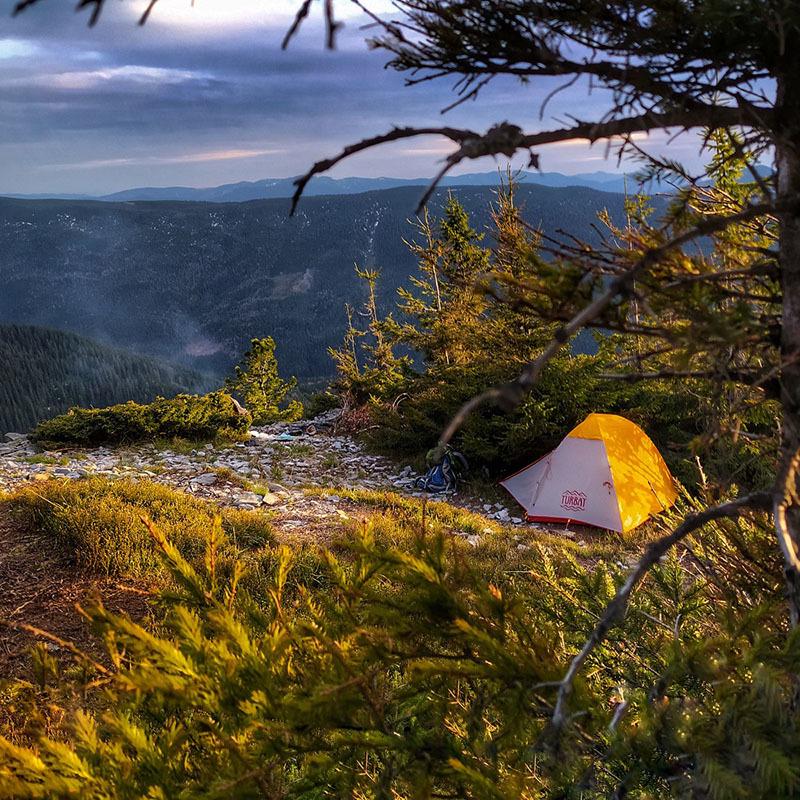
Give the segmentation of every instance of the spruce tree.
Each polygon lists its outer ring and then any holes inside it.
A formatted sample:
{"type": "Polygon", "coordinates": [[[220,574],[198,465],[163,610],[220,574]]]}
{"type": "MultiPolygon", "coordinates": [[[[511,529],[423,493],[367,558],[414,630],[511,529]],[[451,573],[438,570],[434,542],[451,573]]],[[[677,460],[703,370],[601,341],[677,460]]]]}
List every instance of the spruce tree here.
{"type": "Polygon", "coordinates": [[[254,425],[265,425],[280,421],[294,421],[302,415],[302,404],[297,400],[291,400],[286,404],[287,395],[297,386],[295,377],[286,382],[280,377],[275,352],[275,342],[270,336],[259,339],[252,339],[250,347],[240,364],[235,367],[235,377],[226,380],[226,387],[241,399],[246,408],[252,414],[254,425]]]}
{"type": "Polygon", "coordinates": [[[463,365],[471,362],[480,346],[486,303],[478,284],[488,271],[489,252],[482,244],[483,236],[472,228],[467,212],[454,195],[449,195],[441,220],[435,225],[426,211],[417,222],[418,237],[407,243],[418,260],[419,275],[411,276],[412,289],[400,288],[398,308],[402,316],[410,319],[409,323],[395,328],[396,337],[422,354],[429,368],[463,365]]]}

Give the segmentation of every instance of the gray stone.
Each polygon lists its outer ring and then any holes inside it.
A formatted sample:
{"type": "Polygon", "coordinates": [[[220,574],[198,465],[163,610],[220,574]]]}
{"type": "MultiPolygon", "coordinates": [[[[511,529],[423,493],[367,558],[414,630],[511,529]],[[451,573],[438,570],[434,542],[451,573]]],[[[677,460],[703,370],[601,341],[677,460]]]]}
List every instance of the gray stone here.
{"type": "Polygon", "coordinates": [[[191,479],[193,483],[195,483],[204,486],[210,486],[216,483],[219,477],[214,473],[203,473],[191,479]]]}
{"type": "Polygon", "coordinates": [[[243,492],[236,497],[237,504],[244,505],[249,505],[256,506],[261,504],[264,496],[251,492],[243,492]]]}
{"type": "Polygon", "coordinates": [[[5,441],[10,442],[15,442],[28,439],[26,434],[11,432],[7,432],[4,437],[5,441]]]}

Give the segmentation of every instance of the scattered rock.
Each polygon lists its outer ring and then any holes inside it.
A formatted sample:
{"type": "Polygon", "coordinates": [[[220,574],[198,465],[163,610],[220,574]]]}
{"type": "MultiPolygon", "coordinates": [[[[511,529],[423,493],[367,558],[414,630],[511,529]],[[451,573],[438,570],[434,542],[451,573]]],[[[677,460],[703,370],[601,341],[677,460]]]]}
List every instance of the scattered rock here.
{"type": "Polygon", "coordinates": [[[214,473],[203,473],[192,478],[192,482],[198,484],[202,486],[210,486],[216,484],[218,480],[218,476],[214,473]]]}
{"type": "Polygon", "coordinates": [[[244,492],[236,496],[235,501],[237,505],[242,506],[240,505],[256,506],[261,505],[264,496],[251,492],[244,492]]]}
{"type": "MultiPolygon", "coordinates": [[[[341,486],[381,491],[390,490],[418,498],[425,496],[415,485],[418,475],[410,465],[400,466],[386,458],[366,453],[360,443],[350,437],[335,435],[335,426],[341,411],[334,410],[309,421],[254,428],[247,442],[215,447],[212,443],[206,443],[187,453],[156,449],[153,445],[56,450],[39,453],[25,434],[9,432],[0,443],[0,490],[10,490],[29,482],[55,478],[70,480],[97,474],[108,478],[147,479],[189,492],[194,496],[238,508],[270,507],[278,525],[282,525],[289,516],[309,521],[327,517],[349,519],[348,514],[336,506],[344,502],[340,495],[309,496],[302,490],[315,486],[323,488],[341,486]],[[257,492],[244,490],[213,470],[224,470],[248,478],[265,489],[257,492]]],[[[532,526],[520,517],[513,516],[503,504],[455,496],[443,497],[489,519],[482,535],[460,534],[475,547],[484,535],[496,535],[496,525],[532,526]]]]}

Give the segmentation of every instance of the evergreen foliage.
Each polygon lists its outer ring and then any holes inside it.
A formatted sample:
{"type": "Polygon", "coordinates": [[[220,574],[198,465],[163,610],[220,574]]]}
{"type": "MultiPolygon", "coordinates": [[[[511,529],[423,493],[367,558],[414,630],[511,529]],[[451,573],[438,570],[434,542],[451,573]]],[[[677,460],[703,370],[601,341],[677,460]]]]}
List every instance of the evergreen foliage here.
{"type": "Polygon", "coordinates": [[[399,394],[412,367],[409,357],[395,355],[396,335],[396,325],[390,316],[383,320],[379,314],[376,296],[376,289],[380,275],[380,271],[363,269],[356,266],[356,274],[367,286],[368,294],[362,308],[356,311],[350,305],[346,305],[347,325],[342,346],[338,349],[330,347],[329,352],[336,365],[338,377],[331,388],[342,395],[343,405],[348,408],[362,406],[375,394],[382,397],[390,397],[399,394]],[[356,315],[366,318],[366,325],[362,328],[355,324],[356,315]]]}
{"type": "MultiPolygon", "coordinates": [[[[485,244],[456,198],[450,197],[443,220],[435,220],[428,212],[416,223],[419,234],[406,242],[418,260],[418,273],[398,292],[397,313],[380,318],[375,302],[368,301],[359,315],[348,309],[350,323],[343,348],[332,352],[340,376],[334,387],[344,396],[346,406],[369,404],[372,425],[364,435],[377,450],[414,457],[436,446],[441,432],[463,403],[490,387],[509,383],[551,338],[555,325],[532,310],[524,298],[533,292],[539,304],[553,304],[560,293],[583,294],[579,272],[541,257],[539,235],[525,224],[512,179],[498,191],[491,213],[490,243],[485,244]],[[416,363],[398,353],[410,348],[419,355],[416,363]],[[368,320],[362,329],[354,323],[357,316],[368,320]]],[[[621,412],[645,427],[661,446],[687,444],[700,433],[702,423],[713,408],[700,415],[702,391],[687,382],[675,392],[660,385],[630,386],[601,380],[601,375],[619,361],[623,340],[607,336],[597,339],[595,355],[568,353],[553,360],[527,398],[516,409],[486,407],[466,420],[456,443],[473,464],[506,472],[555,446],[568,430],[592,411],[621,412]]],[[[685,451],[671,461],[678,475],[692,483],[698,478],[693,460],[687,463],[685,451]]],[[[361,271],[373,299],[379,273],[361,271]]]]}
{"type": "MultiPolygon", "coordinates": [[[[594,354],[565,351],[548,362],[534,387],[516,404],[487,405],[464,420],[456,442],[472,463],[504,475],[554,447],[568,430],[592,412],[620,413],[641,425],[661,449],[676,477],[693,487],[702,479],[694,456],[702,454],[707,477],[719,486],[768,487],[774,478],[778,404],[765,400],[763,380],[754,388],[736,383],[738,373],[765,372],[774,358],[754,330],[770,297],[768,284],[748,286],[749,300],[735,300],[730,282],[722,291],[693,288],[685,318],[668,310],[678,306],[680,291],[667,292],[644,308],[631,301],[620,302],[597,325],[594,354]],[[654,320],[648,336],[615,334],[622,324],[648,329],[647,313],[666,321],[664,348],[653,345],[654,320]],[[607,379],[627,364],[646,365],[657,380],[625,381],[607,379]],[[752,350],[729,350],[735,341],[754,341],[752,350]]],[[[446,215],[438,221],[426,213],[416,225],[421,233],[406,243],[418,259],[418,274],[399,290],[397,313],[380,318],[373,307],[364,330],[350,324],[346,346],[334,353],[340,377],[336,385],[352,404],[368,404],[370,422],[364,435],[377,450],[414,457],[434,447],[447,424],[467,401],[494,387],[509,386],[551,340],[559,323],[602,291],[607,277],[603,271],[587,273],[579,259],[543,255],[541,234],[526,224],[511,175],[492,204],[487,244],[474,230],[456,198],[449,198],[446,215]],[[395,354],[410,348],[419,355],[415,362],[395,354]],[[377,342],[382,356],[375,359],[377,342]]],[[[717,135],[710,173],[712,183],[688,188],[673,201],[674,230],[666,234],[652,221],[652,205],[642,196],[629,197],[625,225],[601,212],[598,228],[628,263],[664,239],[721,212],[724,204],[748,202],[757,187],[744,180],[745,162],[735,154],[731,140],[717,135]]],[[[711,239],[712,249],[678,251],[673,258],[700,274],[753,262],[771,244],[769,229],[758,223],[733,226],[711,239]]]]}
{"type": "MultiPolygon", "coordinates": [[[[102,693],[73,714],[58,738],[0,740],[0,797],[105,800],[148,797],[239,798],[400,797],[549,798],[651,797],[792,798],[800,791],[800,773],[794,756],[800,743],[794,700],[800,659],[797,632],[789,633],[780,613],[783,602],[771,532],[760,517],[735,525],[725,520],[709,525],[682,556],[670,556],[641,587],[625,620],[596,651],[572,698],[576,714],[569,732],[556,741],[549,725],[555,689],[567,662],[612,595],[621,577],[618,567],[601,562],[584,565],[565,550],[534,544],[527,553],[512,548],[476,553],[462,539],[447,537],[432,516],[426,526],[377,515],[350,546],[322,553],[323,586],[315,573],[293,577],[293,554],[279,547],[256,595],[245,586],[246,566],[221,574],[216,554],[226,546],[218,527],[206,538],[205,557],[191,565],[157,528],[150,532],[172,576],[163,624],[155,631],[98,607],[86,610],[109,652],[102,693]]],[[[17,709],[37,702],[32,687],[14,689],[17,709]]],[[[51,707],[68,702],[68,685],[48,695],[51,707]]]]}
{"type": "Polygon", "coordinates": [[[237,439],[245,437],[251,422],[250,414],[242,410],[229,395],[221,390],[204,395],[178,395],[169,399],[160,397],[145,406],[131,401],[100,409],[72,408],[64,414],[41,423],[34,429],[32,436],[35,442],[87,446],[106,444],[130,443],[158,438],[179,438],[192,440],[237,439]]]}
{"type": "Polygon", "coordinates": [[[279,421],[293,421],[299,419],[304,411],[302,405],[296,398],[286,402],[287,395],[296,388],[297,382],[295,378],[285,381],[279,376],[277,360],[275,356],[275,341],[270,337],[259,339],[252,339],[250,346],[241,363],[235,367],[235,377],[227,380],[226,386],[229,391],[239,397],[252,416],[255,425],[265,425],[279,421]]]}
{"type": "Polygon", "coordinates": [[[3,379],[0,383],[0,433],[11,431],[27,431],[39,422],[67,410],[71,405],[101,407],[128,400],[148,402],[158,395],[167,396],[200,389],[204,381],[196,372],[118,349],[107,347],[75,334],[32,326],[0,325],[0,363],[3,369],[3,379]]]}
{"type": "Polygon", "coordinates": [[[406,244],[417,259],[419,274],[411,277],[412,290],[400,287],[398,309],[410,322],[397,328],[395,338],[397,342],[406,344],[422,355],[429,368],[463,365],[469,362],[483,333],[485,303],[479,288],[479,282],[488,269],[488,251],[479,245],[484,237],[471,227],[469,215],[455,196],[449,195],[441,218],[435,226],[426,210],[417,224],[418,235],[406,244]]]}

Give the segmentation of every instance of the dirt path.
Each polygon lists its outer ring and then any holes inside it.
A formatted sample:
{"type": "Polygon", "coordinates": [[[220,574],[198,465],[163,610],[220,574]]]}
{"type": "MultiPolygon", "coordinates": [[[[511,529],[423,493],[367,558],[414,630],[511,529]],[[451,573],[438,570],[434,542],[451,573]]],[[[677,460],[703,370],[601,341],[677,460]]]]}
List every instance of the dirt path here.
{"type": "MultiPolygon", "coordinates": [[[[28,662],[28,652],[35,641],[47,642],[45,638],[15,627],[20,623],[49,632],[86,650],[96,650],[97,643],[84,620],[75,609],[76,604],[86,604],[98,596],[110,610],[127,612],[136,619],[146,614],[146,592],[143,587],[90,575],[78,568],[68,554],[40,535],[22,528],[10,517],[7,509],[0,503],[0,677],[25,675],[28,662]]],[[[48,642],[48,647],[56,654],[62,653],[58,645],[48,642]]]]}

